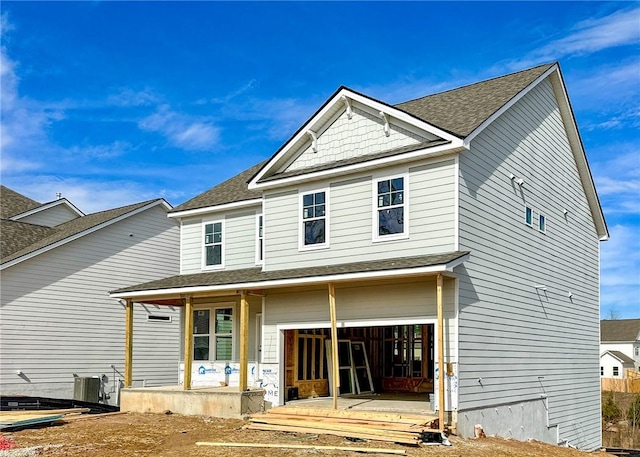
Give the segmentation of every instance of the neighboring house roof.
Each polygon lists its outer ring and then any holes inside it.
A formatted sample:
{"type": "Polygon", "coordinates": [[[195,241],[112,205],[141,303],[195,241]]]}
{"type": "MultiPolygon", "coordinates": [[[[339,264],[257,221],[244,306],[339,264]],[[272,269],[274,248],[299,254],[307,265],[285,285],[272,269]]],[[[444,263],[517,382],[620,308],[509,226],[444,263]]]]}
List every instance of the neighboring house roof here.
{"type": "Polygon", "coordinates": [[[525,70],[443,92],[400,103],[394,106],[458,137],[463,138],[469,135],[487,119],[555,64],[550,63],[525,70]]]}
{"type": "Polygon", "coordinates": [[[169,209],[170,205],[163,199],[154,199],[130,205],[86,215],[61,224],[52,228],[41,227],[48,230],[33,229],[32,224],[16,225],[15,221],[3,220],[0,235],[2,248],[0,264],[4,268],[12,265],[20,261],[38,254],[43,251],[60,245],[78,238],[106,225],[158,204],[162,204],[169,209]],[[19,229],[27,227],[26,234],[14,236],[19,229]],[[26,241],[35,239],[39,235],[43,236],[26,246],[26,241]]]}
{"type": "Polygon", "coordinates": [[[192,288],[222,286],[233,286],[250,284],[254,287],[268,286],[270,282],[292,281],[303,279],[309,284],[314,277],[326,281],[328,277],[337,277],[341,275],[365,274],[411,270],[439,266],[451,268],[463,261],[469,253],[465,251],[456,251],[443,254],[400,258],[313,267],[271,271],[262,271],[262,267],[180,275],[116,290],[110,293],[115,296],[129,296],[133,292],[161,292],[167,290],[181,288],[183,293],[192,288]]]}
{"type": "Polygon", "coordinates": [[[39,207],[42,204],[14,191],[4,185],[0,185],[0,218],[4,219],[8,219],[14,216],[39,207]]]}
{"type": "Polygon", "coordinates": [[[601,320],[600,324],[601,342],[632,342],[640,340],[640,319],[613,319],[611,320],[601,320]]]}
{"type": "Polygon", "coordinates": [[[608,353],[620,361],[627,364],[635,364],[635,360],[631,358],[623,353],[619,351],[605,351],[601,356],[601,357],[608,353]]]}
{"type": "Polygon", "coordinates": [[[248,189],[247,182],[263,165],[266,162],[262,162],[217,185],[182,204],[177,206],[169,212],[172,213],[220,205],[242,201],[262,198],[262,192],[248,189]]]}

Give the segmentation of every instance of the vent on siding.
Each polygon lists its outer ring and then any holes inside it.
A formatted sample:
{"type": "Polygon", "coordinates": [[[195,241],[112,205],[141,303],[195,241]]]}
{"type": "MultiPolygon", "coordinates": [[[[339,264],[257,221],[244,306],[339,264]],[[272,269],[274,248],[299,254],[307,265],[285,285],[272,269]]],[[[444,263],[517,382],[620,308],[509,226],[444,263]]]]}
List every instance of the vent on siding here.
{"type": "Polygon", "coordinates": [[[150,315],[147,315],[147,321],[169,322],[173,321],[172,320],[172,316],[151,315],[150,315]]]}

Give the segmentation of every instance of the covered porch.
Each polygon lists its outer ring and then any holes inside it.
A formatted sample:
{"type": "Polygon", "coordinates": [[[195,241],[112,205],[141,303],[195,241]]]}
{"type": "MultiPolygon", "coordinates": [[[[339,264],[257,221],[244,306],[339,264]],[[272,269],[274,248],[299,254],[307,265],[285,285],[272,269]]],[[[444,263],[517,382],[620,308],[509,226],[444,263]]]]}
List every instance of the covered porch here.
{"type": "MultiPolygon", "coordinates": [[[[123,410],[160,412],[167,410],[184,414],[198,414],[222,417],[241,417],[273,405],[313,404],[338,408],[394,409],[432,414],[432,402],[447,406],[445,378],[432,373],[449,373],[451,369],[445,358],[446,347],[443,291],[447,276],[466,258],[467,253],[455,252],[446,255],[401,259],[391,262],[365,262],[356,264],[271,272],[254,269],[180,276],[113,292],[111,296],[126,299],[125,387],[122,391],[121,406],[123,410]],[[131,388],[134,356],[132,314],[135,303],[178,306],[183,308],[181,385],[158,388],[131,388]],[[362,315],[359,321],[339,318],[341,293],[346,304],[349,287],[380,281],[391,284],[397,280],[424,284],[422,294],[428,294],[435,305],[426,315],[434,319],[401,319],[377,322],[376,327],[362,315]],[[320,297],[324,288],[326,317],[313,324],[264,325],[266,317],[273,319],[269,302],[278,300],[281,294],[291,290],[312,291],[315,297],[320,297]],[[341,343],[347,329],[358,329],[365,337],[349,339],[351,355],[358,342],[364,348],[374,340],[382,342],[380,347],[366,349],[370,359],[378,357],[381,365],[375,375],[382,380],[374,384],[369,362],[351,360],[351,369],[342,365],[341,343]],[[214,311],[209,314],[211,330],[204,333],[195,321],[205,318],[198,313],[206,309],[214,311]],[[309,375],[319,388],[300,396],[306,377],[303,372],[309,375]],[[397,361],[395,368],[380,354],[381,349],[397,361]],[[212,376],[220,371],[220,365],[224,368],[224,382],[212,376]],[[209,375],[210,385],[201,385],[201,374],[209,375]],[[262,348],[266,342],[270,346],[267,356],[262,348]],[[267,330],[271,332],[270,340],[263,334],[267,330]],[[264,406],[257,398],[267,399],[264,406]],[[226,405],[220,409],[211,404],[226,405]]],[[[445,428],[445,408],[437,408],[441,427],[445,428]]]]}

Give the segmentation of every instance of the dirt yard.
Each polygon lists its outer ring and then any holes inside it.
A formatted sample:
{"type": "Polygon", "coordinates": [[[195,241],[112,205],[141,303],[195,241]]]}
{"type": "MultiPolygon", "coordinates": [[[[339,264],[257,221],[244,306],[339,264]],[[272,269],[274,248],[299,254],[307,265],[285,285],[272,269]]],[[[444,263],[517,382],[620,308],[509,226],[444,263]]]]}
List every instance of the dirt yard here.
{"type": "Polygon", "coordinates": [[[344,446],[385,448],[405,450],[408,456],[495,457],[537,457],[541,456],[560,457],[583,456],[588,454],[579,451],[533,442],[526,443],[496,438],[465,440],[450,436],[453,447],[427,446],[418,448],[374,441],[354,442],[338,437],[246,430],[242,429],[244,421],[174,415],[142,414],[129,413],[74,421],[54,426],[3,433],[4,437],[15,441],[20,448],[38,448],[32,452],[19,454],[14,451],[0,451],[0,455],[41,455],[49,457],[70,457],[74,456],[91,457],[146,456],[172,457],[229,456],[237,457],[250,455],[272,457],[283,457],[305,455],[326,455],[341,456],[374,455],[342,451],[283,449],[215,448],[195,445],[198,441],[216,442],[271,443],[321,446],[344,446]]]}

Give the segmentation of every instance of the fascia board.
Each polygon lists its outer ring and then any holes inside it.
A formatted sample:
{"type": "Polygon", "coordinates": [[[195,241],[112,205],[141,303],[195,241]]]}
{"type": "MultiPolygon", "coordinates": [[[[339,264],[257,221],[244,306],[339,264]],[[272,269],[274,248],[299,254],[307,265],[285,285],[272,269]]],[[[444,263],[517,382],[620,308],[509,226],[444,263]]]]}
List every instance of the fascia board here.
{"type": "Polygon", "coordinates": [[[85,236],[102,229],[112,224],[120,221],[140,213],[158,205],[160,205],[170,210],[170,206],[164,199],[160,199],[149,203],[149,204],[130,212],[104,222],[103,223],[80,232],[51,244],[0,265],[0,271],[49,251],[63,245],[85,236]]]}
{"type": "Polygon", "coordinates": [[[333,169],[324,170],[256,184],[254,188],[264,190],[294,184],[301,182],[315,180],[363,171],[393,164],[399,162],[404,162],[416,160],[429,157],[460,152],[467,149],[462,146],[462,140],[457,139],[456,144],[447,144],[429,148],[423,148],[408,153],[404,153],[388,157],[381,158],[333,169]]]}
{"type": "Polygon", "coordinates": [[[556,71],[550,79],[555,94],[566,131],[573,154],[592,215],[597,232],[600,241],[605,241],[609,239],[609,234],[608,229],[602,208],[588,162],[581,137],[578,130],[577,125],[571,104],[567,93],[565,84],[559,67],[555,64],[556,71]]]}
{"type": "Polygon", "coordinates": [[[338,104],[343,104],[341,98],[344,96],[363,105],[365,105],[376,111],[381,111],[408,124],[444,139],[450,141],[452,145],[462,144],[462,139],[436,127],[392,106],[377,101],[347,89],[343,88],[336,93],[311,119],[307,121],[291,139],[282,147],[281,151],[268,162],[251,180],[247,187],[252,190],[260,188],[258,182],[270,171],[273,164],[278,162],[289,153],[292,147],[306,135],[309,129],[313,130],[317,127],[314,125],[338,104]]]}
{"type": "Polygon", "coordinates": [[[175,212],[168,214],[168,218],[179,218],[199,215],[231,210],[254,206],[262,205],[262,198],[256,199],[246,200],[219,205],[175,212]]]}
{"type": "Polygon", "coordinates": [[[71,211],[75,213],[80,217],[86,215],[81,211],[74,205],[65,198],[61,198],[61,199],[46,203],[38,207],[22,213],[12,216],[10,220],[18,221],[18,220],[29,216],[52,208],[60,205],[64,205],[68,207],[71,211]]]}
{"type": "Polygon", "coordinates": [[[330,282],[339,282],[378,279],[404,277],[419,276],[432,273],[452,272],[454,268],[468,259],[470,254],[466,254],[448,263],[415,268],[340,274],[289,279],[284,279],[238,283],[210,286],[200,286],[172,288],[119,293],[110,293],[111,298],[132,299],[144,297],[148,299],[203,293],[209,292],[232,291],[244,289],[267,289],[281,287],[314,285],[330,282]]]}

